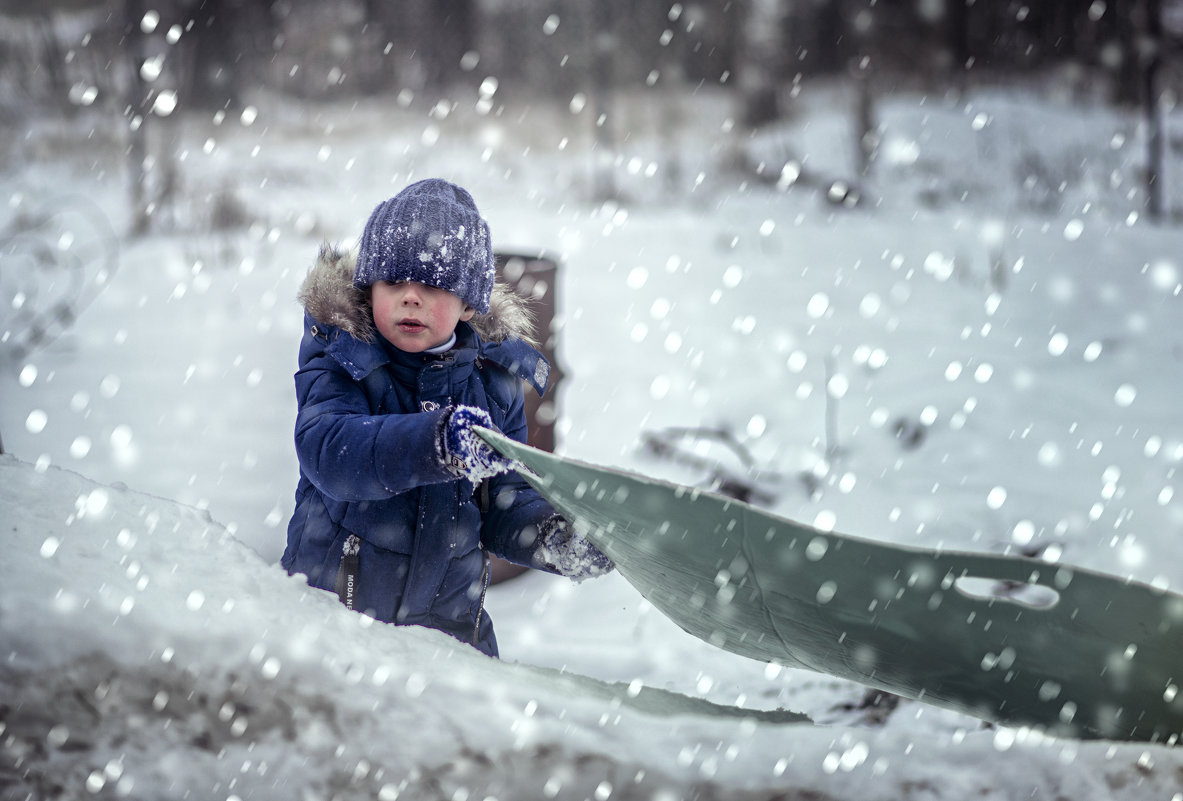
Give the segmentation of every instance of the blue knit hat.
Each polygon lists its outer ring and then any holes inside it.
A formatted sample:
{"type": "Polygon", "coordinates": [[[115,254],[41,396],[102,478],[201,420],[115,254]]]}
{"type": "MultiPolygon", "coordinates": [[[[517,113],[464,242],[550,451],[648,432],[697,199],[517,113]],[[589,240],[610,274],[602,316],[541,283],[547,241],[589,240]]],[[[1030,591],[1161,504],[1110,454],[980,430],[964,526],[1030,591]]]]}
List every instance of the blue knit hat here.
{"type": "Polygon", "coordinates": [[[353,281],[355,288],[366,288],[379,281],[411,281],[448,290],[482,315],[488,312],[495,275],[495,266],[488,225],[480,215],[472,197],[465,189],[441,179],[426,179],[410,185],[393,197],[379,204],[372,213],[361,237],[353,281]]]}

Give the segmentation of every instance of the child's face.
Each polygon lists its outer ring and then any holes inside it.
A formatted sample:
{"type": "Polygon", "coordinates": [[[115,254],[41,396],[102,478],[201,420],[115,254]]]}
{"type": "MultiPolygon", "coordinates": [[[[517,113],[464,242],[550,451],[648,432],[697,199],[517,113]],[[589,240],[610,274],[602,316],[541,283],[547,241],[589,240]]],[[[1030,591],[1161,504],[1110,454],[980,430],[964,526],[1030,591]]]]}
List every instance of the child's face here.
{"type": "Polygon", "coordinates": [[[445,290],[413,282],[394,282],[381,281],[373,284],[371,297],[375,324],[380,334],[400,351],[418,353],[445,343],[451,336],[459,321],[468,321],[474,314],[474,310],[466,305],[459,297],[445,290]]]}

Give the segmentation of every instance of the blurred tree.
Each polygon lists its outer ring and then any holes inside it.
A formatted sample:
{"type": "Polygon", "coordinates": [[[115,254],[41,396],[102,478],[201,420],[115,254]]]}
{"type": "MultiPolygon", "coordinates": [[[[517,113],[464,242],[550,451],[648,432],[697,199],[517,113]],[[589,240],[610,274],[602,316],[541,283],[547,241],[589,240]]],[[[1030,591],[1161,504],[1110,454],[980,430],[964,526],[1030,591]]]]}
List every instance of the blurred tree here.
{"type": "Polygon", "coordinates": [[[944,16],[947,45],[955,75],[959,77],[972,67],[973,55],[970,43],[970,7],[972,0],[945,0],[944,16]]]}
{"type": "Polygon", "coordinates": [[[812,0],[812,8],[808,9],[812,23],[810,40],[801,42],[799,61],[806,65],[809,71],[827,74],[840,73],[848,68],[856,50],[855,39],[864,35],[869,31],[873,2],[866,0],[855,2],[828,2],[824,0],[812,0]]]}
{"type": "Polygon", "coordinates": [[[363,0],[363,23],[359,41],[359,51],[356,67],[358,89],[365,94],[373,94],[388,90],[393,86],[395,74],[392,64],[393,40],[398,29],[398,21],[393,13],[398,10],[396,5],[382,0],[363,0]]]}
{"type": "Polygon", "coordinates": [[[781,0],[747,0],[741,37],[745,44],[741,51],[738,68],[739,78],[738,84],[742,99],[742,119],[747,126],[754,127],[773,121],[779,117],[779,88],[789,76],[791,57],[788,53],[786,30],[789,18],[781,0]]]}
{"type": "Polygon", "coordinates": [[[121,20],[125,41],[124,62],[129,73],[129,94],[126,105],[126,114],[128,126],[127,177],[132,218],[130,234],[135,237],[147,233],[150,225],[150,202],[147,197],[148,165],[147,123],[149,116],[151,90],[143,75],[147,58],[142,27],[147,9],[145,0],[122,0],[121,20]]]}
{"type": "Polygon", "coordinates": [[[614,163],[616,148],[614,129],[616,122],[611,113],[612,96],[616,85],[615,55],[619,45],[617,27],[617,16],[603,5],[598,3],[594,5],[589,38],[592,47],[591,106],[595,145],[593,171],[593,198],[600,201],[615,200],[618,195],[614,173],[614,163]]]}
{"type": "Polygon", "coordinates": [[[1166,137],[1162,109],[1162,89],[1160,82],[1164,46],[1162,8],[1162,0],[1142,0],[1139,4],[1140,17],[1139,21],[1142,35],[1139,57],[1142,87],[1141,95],[1147,132],[1146,183],[1147,213],[1152,220],[1159,221],[1163,218],[1165,210],[1165,186],[1164,153],[1166,137]]]}
{"type": "Polygon", "coordinates": [[[10,17],[35,17],[48,16],[61,12],[69,12],[93,9],[111,5],[109,0],[3,0],[0,4],[0,15],[10,17]]]}
{"type": "Polygon", "coordinates": [[[408,35],[403,43],[411,48],[423,71],[426,86],[446,87],[462,79],[465,74],[463,64],[466,53],[476,53],[476,33],[477,21],[475,0],[405,0],[399,4],[402,13],[400,20],[408,35]]]}
{"type": "Polygon", "coordinates": [[[242,86],[258,76],[255,68],[266,49],[258,43],[271,40],[276,32],[274,20],[266,5],[252,0],[195,0],[189,12],[189,18],[184,25],[186,32],[180,41],[187,44],[187,65],[182,77],[184,84],[183,93],[191,107],[205,109],[225,109],[241,107],[242,86]]]}
{"type": "Polygon", "coordinates": [[[46,91],[53,104],[66,111],[73,111],[75,106],[69,102],[69,83],[64,70],[66,62],[56,24],[59,15],[98,9],[107,4],[102,0],[1,0],[0,5],[0,16],[30,21],[37,36],[36,48],[44,55],[39,61],[48,84],[46,91]]]}
{"type": "Polygon", "coordinates": [[[710,0],[703,2],[688,3],[677,19],[671,19],[676,37],[682,40],[679,52],[682,72],[687,81],[693,83],[726,83],[734,72],[741,44],[740,35],[745,4],[731,0],[710,0]]]}
{"type": "Polygon", "coordinates": [[[270,87],[301,97],[317,99],[340,96],[354,89],[362,89],[360,79],[351,86],[349,78],[354,77],[359,48],[371,43],[359,34],[366,26],[364,15],[365,10],[361,3],[344,0],[330,4],[311,0],[276,0],[270,7],[271,45],[264,79],[270,87]]]}

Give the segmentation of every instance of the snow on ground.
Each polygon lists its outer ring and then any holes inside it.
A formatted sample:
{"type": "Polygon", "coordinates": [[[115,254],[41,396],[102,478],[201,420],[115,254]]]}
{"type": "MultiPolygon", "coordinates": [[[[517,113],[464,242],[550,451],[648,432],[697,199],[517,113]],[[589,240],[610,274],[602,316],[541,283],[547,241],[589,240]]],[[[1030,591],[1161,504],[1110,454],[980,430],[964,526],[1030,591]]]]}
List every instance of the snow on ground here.
{"type": "MultiPolygon", "coordinates": [[[[841,104],[824,96],[785,128],[750,139],[736,131],[720,98],[677,105],[694,123],[661,134],[662,103],[626,108],[628,136],[615,170],[625,201],[591,203],[590,121],[538,106],[492,116],[343,106],[303,108],[260,99],[257,117],[176,124],[178,170],[191,199],[160,210],[177,228],[119,244],[113,263],[67,213],[95,203],[119,232],[128,221],[118,138],[100,124],[85,150],[39,135],[13,139],[0,175],[11,226],[46,207],[61,213],[37,230],[81,267],[88,304],[68,332],[32,354],[0,364],[0,436],[11,457],[0,464],[0,514],[14,580],[0,586],[3,697],[0,742],[16,765],[0,767],[14,797],[289,797],[468,798],[768,798],[807,792],[823,798],[1183,798],[1183,761],[1172,748],[1049,741],[905,701],[893,712],[857,709],[862,689],[827,677],[744,661],[681,633],[616,576],[577,585],[535,573],[494,588],[489,601],[505,659],[493,663],[435,633],[370,625],[276,569],[295,481],[291,379],[301,320],[293,296],[321,241],[354,238],[371,207],[412,179],[440,174],[470,187],[490,221],[498,248],[540,248],[559,256],[560,451],[576,458],[705,486],[708,471],[655,458],[641,447],[643,434],[683,426],[725,427],[753,457],[774,512],[843,532],[913,544],[1030,553],[1176,589],[1183,585],[1183,507],[1175,491],[1183,434],[1175,400],[1183,375],[1178,231],[1137,217],[1137,124],[1110,112],[1017,93],[983,93],[963,99],[902,97],[883,105],[885,156],[855,209],[827,203],[827,180],[852,175],[841,104]],[[242,229],[198,231],[213,198],[230,196],[246,211],[242,229]],[[735,708],[806,713],[817,725],[736,717],[735,708]],[[767,184],[728,169],[741,155],[775,177],[767,184]],[[804,179],[789,188],[772,185],[805,164],[804,179]]],[[[26,291],[27,305],[74,290],[60,279],[26,291]]],[[[0,287],[17,310],[10,254],[0,287]]]]}
{"type": "Polygon", "coordinates": [[[1172,748],[1047,740],[1026,731],[966,729],[936,733],[921,727],[816,727],[790,713],[743,711],[649,688],[640,680],[608,684],[581,675],[489,659],[437,632],[374,624],[274,568],[198,510],[125,489],[110,488],[56,467],[41,468],[0,456],[0,504],[13,571],[0,598],[0,625],[8,653],[0,672],[4,693],[4,798],[620,798],[629,799],[818,797],[851,799],[1069,797],[1169,798],[1182,770],[1172,748]],[[1005,772],[981,769],[1005,761],[1005,772]]]}

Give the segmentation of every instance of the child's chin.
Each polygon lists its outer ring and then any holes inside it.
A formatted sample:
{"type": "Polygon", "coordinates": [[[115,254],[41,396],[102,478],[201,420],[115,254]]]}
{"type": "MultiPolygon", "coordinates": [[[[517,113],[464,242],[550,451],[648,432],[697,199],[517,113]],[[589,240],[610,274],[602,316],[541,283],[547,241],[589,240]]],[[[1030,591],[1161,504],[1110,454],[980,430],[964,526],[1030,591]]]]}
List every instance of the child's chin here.
{"type": "Polygon", "coordinates": [[[399,330],[388,330],[380,333],[390,344],[401,351],[411,353],[417,353],[428,349],[430,345],[427,336],[410,334],[399,330]]]}

